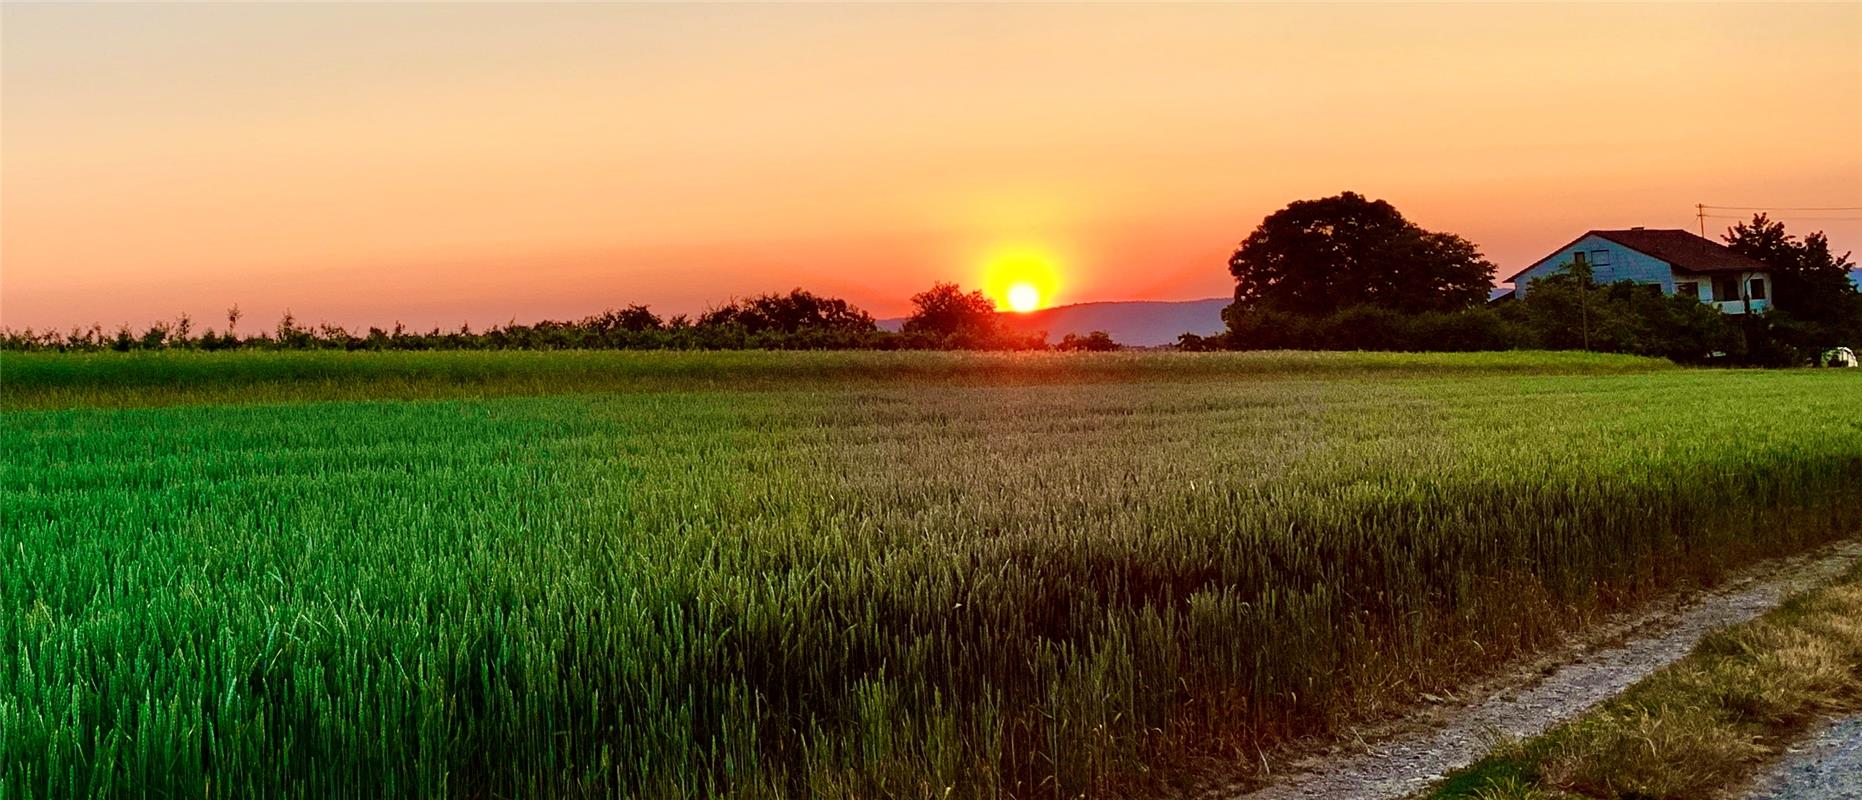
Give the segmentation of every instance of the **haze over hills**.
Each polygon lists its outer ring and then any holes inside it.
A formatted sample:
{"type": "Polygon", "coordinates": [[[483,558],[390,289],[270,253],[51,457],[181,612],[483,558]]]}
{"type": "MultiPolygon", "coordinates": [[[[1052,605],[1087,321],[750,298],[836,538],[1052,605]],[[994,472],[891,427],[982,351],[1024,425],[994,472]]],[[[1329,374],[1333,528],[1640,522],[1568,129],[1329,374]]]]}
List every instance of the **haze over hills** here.
{"type": "MultiPolygon", "coordinates": [[[[1183,332],[1207,336],[1221,333],[1225,328],[1221,315],[1222,309],[1232,301],[1228,298],[1210,298],[1190,301],[1113,301],[1070,304],[1020,314],[1004,313],[1003,318],[1012,329],[1024,332],[1046,331],[1049,343],[1057,342],[1067,334],[1085,335],[1095,331],[1105,331],[1118,343],[1131,346],[1152,346],[1174,344],[1183,332]]],[[[882,330],[897,331],[902,325],[904,318],[890,318],[877,321],[882,330]]]]}

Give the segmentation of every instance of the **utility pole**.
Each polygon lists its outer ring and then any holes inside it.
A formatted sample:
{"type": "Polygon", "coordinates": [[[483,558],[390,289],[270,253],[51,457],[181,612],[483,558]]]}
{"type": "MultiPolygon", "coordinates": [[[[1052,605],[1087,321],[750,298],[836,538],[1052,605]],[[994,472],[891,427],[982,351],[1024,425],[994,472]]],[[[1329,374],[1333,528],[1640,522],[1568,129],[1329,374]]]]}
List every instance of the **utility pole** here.
{"type": "Polygon", "coordinates": [[[1580,305],[1583,348],[1587,353],[1591,350],[1590,343],[1588,313],[1588,296],[1591,277],[1588,265],[1578,271],[1579,282],[1578,286],[1580,305]]]}
{"type": "Polygon", "coordinates": [[[1704,211],[1705,207],[1704,204],[1697,204],[1697,218],[1699,222],[1699,229],[1701,238],[1706,238],[1705,229],[1705,215],[1704,211]]]}

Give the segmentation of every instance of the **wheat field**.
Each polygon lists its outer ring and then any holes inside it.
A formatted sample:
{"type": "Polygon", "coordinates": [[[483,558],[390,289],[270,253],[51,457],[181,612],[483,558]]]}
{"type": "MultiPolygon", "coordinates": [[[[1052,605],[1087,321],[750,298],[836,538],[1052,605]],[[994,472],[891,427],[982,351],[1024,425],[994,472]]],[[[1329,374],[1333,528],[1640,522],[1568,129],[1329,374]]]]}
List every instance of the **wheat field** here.
{"type": "Polygon", "coordinates": [[[237,354],[4,356],[0,387],[0,797],[1071,797],[1155,793],[1270,746],[1455,683],[1552,641],[1586,618],[1768,556],[1794,552],[1862,528],[1862,377],[1834,371],[1698,371],[1630,358],[1573,355],[725,353],[237,354]]]}

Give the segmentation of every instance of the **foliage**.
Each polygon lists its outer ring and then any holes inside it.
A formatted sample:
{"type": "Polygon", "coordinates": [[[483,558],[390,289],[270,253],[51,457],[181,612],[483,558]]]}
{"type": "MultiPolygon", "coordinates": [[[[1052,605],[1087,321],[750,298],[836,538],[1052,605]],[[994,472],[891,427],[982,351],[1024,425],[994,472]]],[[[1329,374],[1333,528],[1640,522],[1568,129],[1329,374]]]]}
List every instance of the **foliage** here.
{"type": "Polygon", "coordinates": [[[910,347],[949,349],[995,350],[1039,349],[1046,347],[1044,334],[1019,334],[1003,324],[995,305],[980,291],[964,292],[958,285],[940,282],[912,297],[913,310],[902,325],[903,341],[910,347]]]}
{"type": "MultiPolygon", "coordinates": [[[[1376,306],[1353,306],[1328,315],[1314,316],[1265,307],[1229,307],[1224,313],[1230,329],[1221,343],[1235,349],[1304,349],[1425,351],[1470,351],[1520,349],[1583,350],[1662,357],[1681,363],[1737,363],[1778,364],[1781,358],[1768,345],[1775,339],[1769,332],[1778,322],[1762,316],[1738,321],[1694,300],[1662,294],[1658,288],[1626,281],[1600,286],[1592,282],[1588,269],[1580,264],[1536,281],[1526,299],[1451,312],[1404,313],[1376,306]]],[[[1209,346],[1209,342],[1193,341],[1192,346],[1209,346]]]]}
{"type": "Polygon", "coordinates": [[[583,326],[598,337],[617,333],[639,333],[658,330],[666,327],[666,322],[644,305],[632,305],[622,309],[610,309],[583,321],[583,326]]]}
{"type": "Polygon", "coordinates": [[[1230,348],[1228,337],[1225,333],[1207,336],[1187,332],[1179,335],[1175,349],[1184,352],[1214,352],[1230,348]]]}
{"type": "Polygon", "coordinates": [[[1326,316],[1361,305],[1408,313],[1461,310],[1484,302],[1495,270],[1471,242],[1454,235],[1428,231],[1405,219],[1390,203],[1347,192],[1334,197],[1295,202],[1267,217],[1242,243],[1229,260],[1229,270],[1236,280],[1235,306],[1242,311],[1263,307],[1310,316],[1326,316]]]}
{"type": "Polygon", "coordinates": [[[398,323],[389,330],[373,327],[359,334],[327,323],[308,328],[287,311],[270,333],[241,337],[234,331],[243,315],[236,306],[228,311],[228,324],[221,334],[209,328],[195,336],[190,319],[185,314],[172,323],[159,321],[138,336],[125,326],[107,334],[99,324],[66,332],[0,329],[0,350],[77,352],[179,349],[212,351],[246,349],[289,350],[556,350],[579,349],[669,350],[1046,349],[1045,336],[1016,334],[1000,325],[994,307],[979,293],[964,294],[953,285],[940,284],[914,298],[919,307],[903,335],[881,332],[870,315],[839,298],[823,297],[797,288],[786,294],[768,294],[737,301],[704,313],[694,322],[681,317],[663,319],[644,306],[634,305],[569,322],[547,320],[527,325],[514,322],[477,332],[465,325],[454,331],[410,331],[398,323]]]}
{"type": "MultiPolygon", "coordinates": [[[[711,324],[692,324],[682,318],[663,320],[644,306],[635,305],[572,321],[545,320],[529,325],[514,322],[474,332],[468,325],[455,330],[412,331],[397,323],[390,329],[371,327],[359,333],[326,323],[306,328],[288,311],[271,332],[241,336],[231,324],[222,333],[210,328],[192,337],[179,325],[159,321],[138,337],[125,326],[107,335],[100,325],[61,331],[0,330],[0,350],[76,352],[151,350],[337,350],[354,351],[643,349],[855,349],[887,346],[885,335],[844,325],[799,326],[787,331],[760,324],[752,327],[721,315],[711,324]]],[[[741,312],[741,306],[726,307],[741,312]]]]}
{"type": "Polygon", "coordinates": [[[751,335],[773,332],[792,335],[809,331],[836,332],[855,335],[876,332],[877,328],[872,317],[841,299],[821,297],[797,288],[786,295],[768,294],[734,302],[701,315],[698,326],[734,326],[751,335]]]}
{"type": "Polygon", "coordinates": [[[1227,310],[1229,329],[1225,343],[1236,349],[1284,349],[1422,351],[1457,352],[1508,349],[1525,346],[1530,337],[1515,324],[1493,309],[1479,308],[1455,312],[1401,313],[1377,307],[1357,306],[1321,318],[1264,308],[1227,310]]]}
{"type": "Polygon", "coordinates": [[[907,333],[929,334],[941,337],[968,336],[982,338],[993,336],[998,330],[997,312],[994,304],[980,291],[965,292],[955,284],[941,282],[911,298],[914,308],[903,324],[903,330],[907,333]]]}
{"type": "Polygon", "coordinates": [[[1837,371],[1764,374],[1675,370],[1647,360],[1580,354],[1387,355],[834,353],[160,353],[6,356],[0,478],[0,794],[8,797],[213,796],[1047,797],[1117,795],[1182,759],[1226,758],[1334,724],[1355,710],[1436,690],[1553,640],[1573,621],[1755,557],[1801,550],[1862,524],[1847,492],[1862,481],[1862,432],[1850,420],[1861,388],[1837,371]]]}
{"type": "Polygon", "coordinates": [[[1348,192],[1336,197],[1296,202],[1265,219],[1232,256],[1229,269],[1237,281],[1236,302],[1223,311],[1228,330],[1222,337],[1184,337],[1179,349],[1265,349],[1420,350],[1575,349],[1667,357],[1678,362],[1784,366],[1806,364],[1829,346],[1862,339],[1862,296],[1848,277],[1849,257],[1832,255],[1821,232],[1796,240],[1762,214],[1727,231],[1730,247],[1773,266],[1775,311],[1730,318],[1701,303],[1630,282],[1597,286],[1586,265],[1573,265],[1536,282],[1527,297],[1490,309],[1482,307],[1493,269],[1469,243],[1451,235],[1428,232],[1404,219],[1391,205],[1348,192]]]}
{"type": "Polygon", "coordinates": [[[1054,348],[1063,351],[1075,351],[1108,352],[1120,349],[1120,345],[1105,331],[1095,330],[1085,336],[1080,336],[1070,333],[1065,335],[1054,348]]]}
{"type": "Polygon", "coordinates": [[[1811,233],[1800,240],[1787,234],[1783,222],[1771,221],[1766,214],[1756,214],[1751,222],[1734,224],[1723,237],[1732,250],[1765,263],[1771,270],[1774,314],[1768,314],[1767,344],[1780,349],[1779,358],[1794,363],[1808,363],[1817,354],[1832,346],[1862,344],[1862,295],[1848,273],[1855,266],[1848,253],[1838,256],[1830,251],[1828,240],[1822,232],[1811,233]]]}
{"type": "Polygon", "coordinates": [[[1773,307],[1808,326],[1828,326],[1828,337],[1850,337],[1829,342],[1846,342],[1862,335],[1862,296],[1848,272],[1856,265],[1847,252],[1836,256],[1830,249],[1830,241],[1821,230],[1799,239],[1784,231],[1784,222],[1772,220],[1763,214],[1753,214],[1751,223],[1737,223],[1723,234],[1727,246],[1770,267],[1773,284],[1773,307]]]}
{"type": "Polygon", "coordinates": [[[1530,333],[1532,345],[1548,349],[1576,349],[1664,357],[1683,363],[1705,363],[1717,354],[1737,358],[1746,354],[1738,321],[1693,298],[1663,294],[1657,286],[1620,281],[1602,287],[1594,283],[1587,265],[1568,265],[1559,271],[1534,281],[1528,296],[1505,307],[1530,333]]]}

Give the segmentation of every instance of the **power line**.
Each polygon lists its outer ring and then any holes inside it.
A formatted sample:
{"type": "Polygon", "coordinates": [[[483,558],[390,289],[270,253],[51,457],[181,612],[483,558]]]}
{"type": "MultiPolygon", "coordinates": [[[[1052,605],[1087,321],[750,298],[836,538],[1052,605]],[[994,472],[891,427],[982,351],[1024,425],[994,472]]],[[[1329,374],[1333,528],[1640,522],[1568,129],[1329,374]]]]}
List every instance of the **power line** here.
{"type": "Polygon", "coordinates": [[[1734,206],[1724,206],[1705,204],[1697,204],[1697,208],[1725,210],[1778,211],[1862,211],[1862,206],[1848,207],[1795,207],[1761,206],[1746,207],[1734,206]]]}
{"type": "MultiPolygon", "coordinates": [[[[1798,216],[1793,213],[1794,220],[1862,220],[1862,216],[1798,216]]],[[[1700,216],[1706,216],[1707,220],[1745,220],[1745,214],[1700,214],[1700,216]]]]}
{"type": "MultiPolygon", "coordinates": [[[[1839,221],[1862,220],[1862,216],[1824,216],[1822,217],[1795,217],[1796,219],[1808,221],[1817,221],[1826,220],[1839,221]]],[[[1748,219],[1746,215],[1703,214],[1698,216],[1709,219],[1748,219]]]]}
{"type": "Polygon", "coordinates": [[[1814,214],[1841,213],[1862,211],[1862,206],[1848,207],[1748,207],[1709,205],[1696,203],[1696,207],[1700,236],[1706,237],[1706,220],[1711,219],[1746,219],[1746,214],[1719,214],[1709,213],[1709,209],[1717,211],[1790,212],[1787,216],[1800,221],[1849,221],[1862,220],[1860,216],[1811,216],[1801,215],[1795,212],[1806,212],[1814,214]]]}

